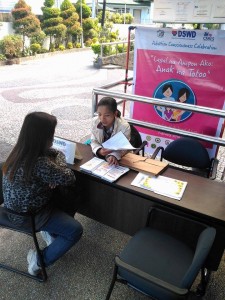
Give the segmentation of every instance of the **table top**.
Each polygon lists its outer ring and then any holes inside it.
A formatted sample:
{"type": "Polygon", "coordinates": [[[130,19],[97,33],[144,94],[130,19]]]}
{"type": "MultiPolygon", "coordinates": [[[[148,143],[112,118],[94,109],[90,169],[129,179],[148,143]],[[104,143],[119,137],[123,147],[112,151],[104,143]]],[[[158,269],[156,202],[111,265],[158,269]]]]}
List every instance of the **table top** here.
{"type": "MultiPolygon", "coordinates": [[[[189,182],[188,183],[181,200],[178,200],[163,196],[141,188],[136,187],[131,185],[132,180],[134,179],[138,172],[131,170],[123,176],[113,183],[109,183],[101,179],[85,173],[87,176],[91,176],[95,180],[99,180],[104,183],[137,195],[147,199],[155,201],[157,203],[176,208],[177,206],[186,212],[203,215],[210,218],[211,220],[215,219],[215,221],[221,223],[224,227],[225,223],[225,183],[202,177],[180,170],[175,169],[169,166],[161,175],[185,181],[189,182]]],[[[80,161],[76,160],[74,165],[70,165],[70,168],[77,172],[81,172],[79,166],[89,160],[94,156],[91,151],[91,147],[83,144],[77,143],[77,146],[83,157],[80,161]]]]}

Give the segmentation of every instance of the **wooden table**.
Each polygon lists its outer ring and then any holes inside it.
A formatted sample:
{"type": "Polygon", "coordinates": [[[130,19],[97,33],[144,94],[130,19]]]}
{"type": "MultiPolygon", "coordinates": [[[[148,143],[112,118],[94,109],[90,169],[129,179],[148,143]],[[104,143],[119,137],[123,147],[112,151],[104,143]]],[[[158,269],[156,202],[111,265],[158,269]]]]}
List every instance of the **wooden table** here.
{"type": "Polygon", "coordinates": [[[78,180],[78,184],[82,186],[82,197],[83,201],[79,211],[82,214],[104,224],[128,234],[132,235],[137,232],[140,228],[144,227],[149,207],[153,205],[163,207],[210,225],[216,228],[217,233],[215,242],[209,257],[207,267],[212,270],[217,270],[225,247],[225,187],[224,183],[211,180],[169,167],[165,171],[162,175],[188,182],[184,195],[180,201],[157,194],[150,191],[133,186],[131,186],[131,182],[138,172],[131,170],[114,183],[109,183],[91,175],[80,171],[79,166],[89,160],[93,157],[90,146],[77,143],[77,146],[83,157],[82,161],[76,161],[74,165],[69,165],[73,169],[78,180]]]}

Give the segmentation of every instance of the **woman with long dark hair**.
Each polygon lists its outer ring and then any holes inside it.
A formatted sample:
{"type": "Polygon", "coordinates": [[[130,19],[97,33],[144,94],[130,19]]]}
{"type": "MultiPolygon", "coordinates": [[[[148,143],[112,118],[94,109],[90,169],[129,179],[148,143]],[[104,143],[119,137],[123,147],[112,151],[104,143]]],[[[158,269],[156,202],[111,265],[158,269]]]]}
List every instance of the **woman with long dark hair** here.
{"type": "MultiPolygon", "coordinates": [[[[47,245],[43,252],[44,263],[47,267],[52,264],[71,248],[80,238],[82,234],[82,227],[80,223],[70,216],[54,207],[52,196],[54,188],[58,186],[67,186],[72,185],[75,181],[74,173],[67,167],[64,154],[61,152],[51,148],[57,123],[57,119],[52,115],[42,112],[33,112],[28,114],[25,118],[16,144],[3,166],[3,188],[4,206],[9,210],[21,213],[34,213],[36,227],[40,232],[47,245]]],[[[28,272],[33,275],[38,275],[40,268],[36,251],[31,249],[28,253],[28,272]]],[[[20,220],[11,219],[12,222],[20,222],[20,220]]]]}

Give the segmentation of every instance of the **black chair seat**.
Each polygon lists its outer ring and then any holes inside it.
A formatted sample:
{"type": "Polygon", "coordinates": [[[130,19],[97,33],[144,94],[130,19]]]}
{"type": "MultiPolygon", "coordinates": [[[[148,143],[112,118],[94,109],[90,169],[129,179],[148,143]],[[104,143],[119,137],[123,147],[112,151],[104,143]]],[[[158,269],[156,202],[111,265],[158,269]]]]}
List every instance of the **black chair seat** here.
{"type": "Polygon", "coordinates": [[[164,300],[187,299],[192,285],[198,274],[201,270],[201,282],[197,291],[204,295],[207,284],[205,269],[205,262],[215,239],[216,231],[215,229],[204,224],[174,213],[175,212],[167,211],[153,207],[150,211],[147,222],[147,227],[143,228],[132,237],[119,256],[116,256],[114,274],[106,299],[109,299],[116,281],[127,284],[141,292],[155,299],[164,300]]]}
{"type": "MultiPolygon", "coordinates": [[[[133,237],[119,256],[124,262],[145,272],[153,276],[178,287],[181,287],[182,279],[190,266],[194,255],[194,251],[184,243],[169,235],[154,229],[149,228],[145,228],[140,231],[133,237]],[[140,256],[137,261],[137,253],[139,252],[140,256]]],[[[132,285],[140,286],[139,278],[136,276],[128,274],[125,270],[119,268],[118,274],[122,277],[126,278],[132,285]]],[[[151,290],[146,283],[145,289],[141,289],[149,295],[151,290]]]]}
{"type": "Polygon", "coordinates": [[[0,207],[0,227],[3,227],[7,229],[16,231],[27,234],[32,235],[32,231],[31,216],[25,216],[13,213],[11,213],[4,208],[5,207],[0,207]]]}

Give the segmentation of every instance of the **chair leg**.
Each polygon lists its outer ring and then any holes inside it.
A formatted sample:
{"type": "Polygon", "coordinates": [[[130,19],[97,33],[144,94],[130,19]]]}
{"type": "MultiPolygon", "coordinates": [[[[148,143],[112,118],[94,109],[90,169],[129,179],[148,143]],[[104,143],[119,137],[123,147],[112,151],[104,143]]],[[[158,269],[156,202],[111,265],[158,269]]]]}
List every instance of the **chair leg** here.
{"type": "Polygon", "coordinates": [[[201,280],[197,288],[196,295],[201,297],[205,295],[206,290],[208,283],[210,279],[211,271],[205,268],[202,268],[201,271],[201,280]]]}
{"type": "Polygon", "coordinates": [[[36,276],[39,277],[39,281],[44,282],[47,280],[47,274],[44,262],[42,253],[39,246],[35,230],[35,221],[33,217],[32,220],[32,235],[35,246],[37,253],[38,258],[40,263],[41,269],[41,276],[36,276]]]}
{"type": "Polygon", "coordinates": [[[116,264],[114,268],[113,276],[110,286],[110,288],[109,289],[105,300],[109,300],[113,289],[115,284],[116,278],[117,280],[117,275],[118,267],[116,264]]]}

